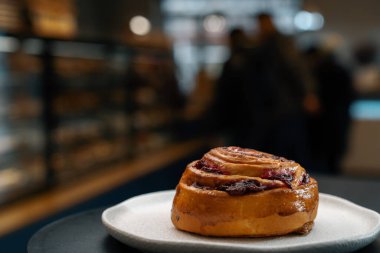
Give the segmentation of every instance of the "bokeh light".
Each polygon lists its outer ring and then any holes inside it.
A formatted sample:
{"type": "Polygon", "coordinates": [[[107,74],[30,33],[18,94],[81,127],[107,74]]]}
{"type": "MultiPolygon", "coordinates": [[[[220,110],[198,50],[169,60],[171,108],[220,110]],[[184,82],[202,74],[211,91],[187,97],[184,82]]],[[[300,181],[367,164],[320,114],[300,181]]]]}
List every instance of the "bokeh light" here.
{"type": "Polygon", "coordinates": [[[205,17],[203,24],[205,30],[210,33],[219,33],[223,31],[225,29],[226,25],[226,20],[224,16],[215,14],[212,14],[205,17]]]}
{"type": "Polygon", "coordinates": [[[324,19],[322,15],[317,12],[299,11],[294,18],[294,24],[297,29],[305,31],[314,31],[319,30],[323,27],[324,23],[324,19]]]}
{"type": "Polygon", "coordinates": [[[146,18],[142,16],[136,16],[132,18],[131,19],[129,25],[132,32],[137,35],[143,36],[149,33],[151,29],[151,25],[149,20],[146,18]]]}

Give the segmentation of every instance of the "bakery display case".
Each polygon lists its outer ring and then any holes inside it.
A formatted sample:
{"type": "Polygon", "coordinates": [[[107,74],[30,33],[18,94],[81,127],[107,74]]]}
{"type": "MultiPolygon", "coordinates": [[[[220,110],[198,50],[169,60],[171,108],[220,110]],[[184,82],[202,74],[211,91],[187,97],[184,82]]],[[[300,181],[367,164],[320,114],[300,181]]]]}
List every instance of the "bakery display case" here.
{"type": "Polygon", "coordinates": [[[0,12],[0,188],[0,205],[17,199],[30,193],[47,189],[52,186],[76,180],[97,170],[102,170],[127,161],[145,152],[159,149],[176,140],[173,131],[181,98],[177,87],[173,57],[170,44],[130,42],[125,38],[102,35],[80,37],[78,26],[82,29],[86,24],[78,22],[77,4],[72,0],[54,2],[42,0],[29,1],[0,1],[0,6],[6,6],[7,13],[0,12]]]}
{"type": "Polygon", "coordinates": [[[147,152],[162,147],[166,144],[171,142],[175,137],[175,133],[174,129],[179,119],[178,115],[182,104],[182,99],[177,84],[175,76],[175,71],[171,53],[169,49],[152,50],[140,49],[134,51],[131,57],[131,62],[128,71],[127,81],[130,93],[130,100],[129,108],[131,115],[131,130],[133,138],[134,154],[138,153],[147,152]]]}
{"type": "MultiPolygon", "coordinates": [[[[41,64],[36,56],[29,55],[22,50],[12,53],[0,52],[0,60],[2,68],[0,75],[0,109],[0,154],[1,158],[0,167],[0,204],[10,200],[17,196],[34,190],[38,190],[44,184],[46,168],[44,161],[44,149],[45,137],[42,127],[43,123],[42,120],[41,79],[41,64]]],[[[9,38],[0,38],[2,39],[9,42],[9,38]]]]}
{"type": "Polygon", "coordinates": [[[5,70],[1,74],[1,121],[0,130],[1,137],[0,154],[2,158],[0,183],[1,203],[24,195],[32,189],[39,189],[75,180],[96,170],[103,169],[128,160],[145,152],[159,149],[175,140],[174,130],[180,98],[175,79],[171,51],[167,48],[141,48],[122,42],[71,40],[35,37],[22,37],[15,34],[7,34],[4,38],[13,40],[16,49],[10,53],[3,53],[1,60],[5,70]]]}
{"type": "Polygon", "coordinates": [[[126,87],[124,82],[125,66],[119,68],[117,61],[118,57],[117,53],[101,45],[86,43],[56,42],[53,53],[53,58],[55,81],[51,96],[51,116],[53,120],[50,131],[52,137],[51,150],[52,168],[55,180],[62,181],[87,172],[96,167],[104,166],[112,162],[128,158],[129,146],[128,141],[130,132],[129,127],[130,116],[126,112],[126,87]],[[81,51],[83,55],[68,55],[74,51],[81,51]],[[86,48],[87,52],[79,48],[86,48]]]}

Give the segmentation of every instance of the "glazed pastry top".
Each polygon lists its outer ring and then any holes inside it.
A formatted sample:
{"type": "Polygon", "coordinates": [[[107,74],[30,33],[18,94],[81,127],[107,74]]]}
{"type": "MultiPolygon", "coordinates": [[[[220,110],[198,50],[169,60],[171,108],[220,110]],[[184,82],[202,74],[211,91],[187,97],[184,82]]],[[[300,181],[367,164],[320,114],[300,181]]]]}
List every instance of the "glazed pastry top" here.
{"type": "Polygon", "coordinates": [[[242,195],[276,188],[285,187],[295,189],[305,184],[308,184],[310,180],[309,176],[301,165],[293,161],[277,156],[254,150],[231,146],[232,147],[220,147],[212,149],[199,160],[193,162],[188,165],[184,176],[187,185],[205,189],[224,191],[232,195],[242,195]]]}

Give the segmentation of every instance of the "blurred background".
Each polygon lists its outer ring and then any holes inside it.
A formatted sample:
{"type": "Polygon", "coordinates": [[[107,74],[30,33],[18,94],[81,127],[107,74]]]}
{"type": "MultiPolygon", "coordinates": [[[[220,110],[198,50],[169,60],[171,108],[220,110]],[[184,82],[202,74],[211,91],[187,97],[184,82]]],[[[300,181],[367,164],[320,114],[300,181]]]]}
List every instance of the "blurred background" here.
{"type": "Polygon", "coordinates": [[[337,0],[331,1],[309,0],[143,0],[136,1],[118,0],[109,1],[90,0],[0,0],[0,205],[84,177],[98,170],[105,170],[115,164],[146,156],[175,143],[195,139],[210,140],[210,145],[237,145],[269,152],[295,160],[316,173],[362,176],[380,176],[380,56],[380,2],[376,0],[337,0]]]}

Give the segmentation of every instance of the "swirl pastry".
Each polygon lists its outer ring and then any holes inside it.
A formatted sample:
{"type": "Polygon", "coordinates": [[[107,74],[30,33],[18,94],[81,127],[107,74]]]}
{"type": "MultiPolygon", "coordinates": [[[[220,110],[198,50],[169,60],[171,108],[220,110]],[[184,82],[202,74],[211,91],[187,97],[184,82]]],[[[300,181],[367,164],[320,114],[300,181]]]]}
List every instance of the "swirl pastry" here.
{"type": "Polygon", "coordinates": [[[307,174],[304,168],[294,161],[255,150],[236,147],[219,147],[211,150],[207,153],[201,159],[188,164],[177,186],[171,213],[171,218],[174,226],[178,229],[208,236],[242,236],[257,237],[281,235],[292,233],[306,234],[312,229],[314,220],[317,214],[318,202],[318,189],[317,182],[307,174]]]}

